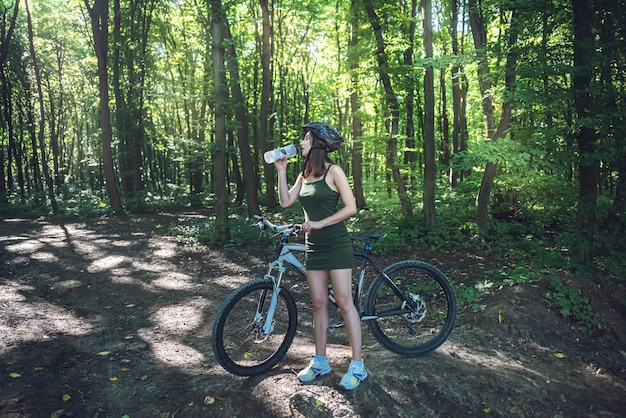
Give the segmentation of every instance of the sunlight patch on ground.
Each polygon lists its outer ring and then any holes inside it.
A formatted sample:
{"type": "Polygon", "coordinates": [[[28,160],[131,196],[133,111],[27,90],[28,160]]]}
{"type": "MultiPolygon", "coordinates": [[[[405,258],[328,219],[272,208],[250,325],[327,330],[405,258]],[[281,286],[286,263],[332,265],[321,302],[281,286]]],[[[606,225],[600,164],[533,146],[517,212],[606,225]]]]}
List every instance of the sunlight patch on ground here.
{"type": "Polygon", "coordinates": [[[78,280],[66,280],[55,283],[51,287],[52,289],[57,291],[62,290],[69,290],[78,288],[83,286],[82,282],[78,280]]]}
{"type": "Polygon", "coordinates": [[[59,237],[55,237],[51,238],[41,238],[40,241],[46,244],[46,246],[52,247],[56,249],[60,249],[67,248],[69,245],[65,240],[59,237]]]}
{"type": "Polygon", "coordinates": [[[126,268],[116,268],[110,270],[110,279],[112,283],[120,284],[131,285],[137,286],[145,290],[152,290],[151,287],[139,279],[135,278],[133,270],[126,268]]]}
{"type": "Polygon", "coordinates": [[[33,254],[32,254],[31,258],[34,260],[48,262],[55,262],[59,261],[58,257],[53,254],[49,252],[44,251],[40,251],[33,254]]]}
{"type": "Polygon", "coordinates": [[[456,344],[448,340],[439,350],[447,352],[456,358],[466,362],[493,370],[495,374],[505,375],[511,372],[518,374],[523,370],[544,380],[547,378],[535,369],[526,366],[523,361],[516,361],[515,359],[499,350],[490,350],[490,353],[482,351],[473,350],[463,344],[456,344]]]}
{"type": "Polygon", "coordinates": [[[17,253],[33,253],[37,251],[42,248],[44,244],[36,240],[29,240],[17,243],[8,245],[5,246],[5,249],[10,252],[17,253]]]}
{"type": "Polygon", "coordinates": [[[117,247],[128,247],[134,244],[127,240],[116,240],[111,242],[110,241],[110,245],[117,247]]]}
{"type": "Polygon", "coordinates": [[[102,250],[99,246],[92,245],[92,244],[85,241],[81,241],[75,244],[73,248],[76,253],[84,256],[88,256],[88,258],[96,259],[100,259],[100,257],[105,257],[106,252],[102,250]]]}
{"type": "Polygon", "coordinates": [[[15,282],[8,282],[7,285],[0,286],[0,303],[20,301],[26,300],[26,296],[18,291],[22,290],[30,291],[34,289],[32,286],[25,286],[15,282]]]}
{"type": "Polygon", "coordinates": [[[262,278],[262,276],[257,277],[245,276],[221,275],[223,276],[216,276],[210,278],[210,284],[216,284],[225,288],[234,289],[238,287],[247,282],[257,278],[262,278]]]}
{"type": "Polygon", "coordinates": [[[178,305],[176,306],[167,306],[160,309],[150,317],[151,319],[161,331],[164,331],[176,335],[184,335],[197,328],[202,323],[203,313],[199,307],[178,305]]]}
{"type": "Polygon", "coordinates": [[[2,338],[0,342],[0,354],[16,347],[14,345],[29,342],[39,342],[48,341],[57,334],[76,335],[84,335],[93,331],[94,325],[76,315],[72,312],[51,303],[37,299],[33,301],[29,301],[28,295],[23,295],[18,291],[18,287],[8,286],[1,286],[0,291],[0,334],[2,338]]]}
{"type": "Polygon", "coordinates": [[[123,264],[127,263],[130,261],[127,257],[121,256],[107,256],[96,260],[91,263],[87,270],[90,272],[100,272],[118,267],[123,264]]]}
{"type": "Polygon", "coordinates": [[[148,271],[153,272],[159,272],[170,271],[176,268],[170,263],[155,262],[151,260],[147,261],[132,260],[132,266],[140,270],[148,271]]]}
{"type": "Polygon", "coordinates": [[[192,282],[193,278],[187,274],[174,272],[171,272],[151,282],[151,285],[162,289],[169,290],[189,290],[195,287],[192,282]]]}
{"type": "Polygon", "coordinates": [[[178,248],[176,243],[172,242],[162,241],[157,241],[151,240],[150,247],[153,248],[153,253],[155,257],[162,258],[171,258],[175,256],[177,252],[178,248]]]}
{"type": "Polygon", "coordinates": [[[156,359],[170,366],[181,368],[187,370],[197,370],[197,367],[206,361],[204,355],[197,350],[179,341],[170,339],[168,335],[157,332],[146,328],[138,330],[138,334],[150,347],[156,359]]]}
{"type": "Polygon", "coordinates": [[[266,407],[274,416],[281,417],[331,416],[338,416],[349,417],[357,415],[351,402],[346,398],[345,393],[338,390],[339,376],[333,373],[320,379],[319,383],[313,384],[298,384],[294,386],[292,380],[298,380],[294,373],[286,373],[273,376],[269,376],[258,383],[254,388],[253,395],[258,399],[263,401],[266,407]]]}

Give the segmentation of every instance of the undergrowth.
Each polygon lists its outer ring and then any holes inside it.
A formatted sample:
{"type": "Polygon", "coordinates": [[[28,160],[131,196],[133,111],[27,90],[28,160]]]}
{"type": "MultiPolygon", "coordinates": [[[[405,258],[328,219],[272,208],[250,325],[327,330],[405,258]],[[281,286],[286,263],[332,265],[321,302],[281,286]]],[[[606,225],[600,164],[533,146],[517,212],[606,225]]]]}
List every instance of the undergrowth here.
{"type": "Polygon", "coordinates": [[[606,329],[606,325],[603,319],[598,313],[593,311],[589,298],[583,296],[579,290],[564,283],[562,279],[557,276],[550,277],[550,290],[545,293],[548,306],[557,310],[563,317],[572,319],[581,324],[589,331],[596,329],[606,329]]]}
{"type": "MultiPolygon", "coordinates": [[[[387,234],[374,247],[373,255],[385,257],[424,250],[445,252],[453,248],[468,251],[478,251],[487,256],[503,260],[503,268],[483,274],[477,279],[458,283],[452,277],[460,308],[469,307],[476,310],[482,309],[481,299],[487,294],[508,286],[543,280],[548,280],[550,289],[546,296],[547,305],[590,329],[602,329],[602,324],[586,298],[559,278],[558,271],[569,271],[598,278],[599,284],[608,287],[624,281],[626,276],[626,242],[620,238],[626,228],[626,220],[610,211],[610,205],[600,198],[598,224],[604,225],[606,233],[598,233],[595,264],[583,266],[576,264],[571,249],[576,247],[577,238],[574,211],[576,196],[574,192],[560,191],[559,199],[555,199],[553,185],[548,178],[543,178],[528,191],[527,184],[510,182],[495,185],[489,237],[485,237],[477,230],[474,220],[475,190],[477,185],[468,180],[452,190],[442,188],[438,194],[435,226],[424,226],[419,183],[412,187],[413,214],[404,216],[394,193],[386,195],[383,184],[370,184],[365,196],[368,206],[346,221],[349,231],[354,234],[387,234]]],[[[248,218],[244,207],[232,204],[228,224],[230,237],[219,236],[215,219],[181,216],[169,232],[182,242],[247,251],[269,242],[269,237],[260,237],[258,228],[249,228],[255,222],[248,218]]],[[[59,206],[59,215],[86,218],[112,215],[105,196],[75,185],[64,188],[66,196],[59,206]]],[[[156,196],[146,192],[123,204],[131,212],[151,213],[180,210],[186,197],[183,189],[175,189],[156,196]]],[[[43,193],[30,195],[26,202],[0,206],[0,213],[24,216],[49,216],[43,209],[49,206],[43,193]]],[[[276,223],[302,223],[303,210],[297,203],[288,208],[267,210],[263,214],[276,223]]],[[[205,207],[209,204],[206,197],[200,204],[205,207]]]]}

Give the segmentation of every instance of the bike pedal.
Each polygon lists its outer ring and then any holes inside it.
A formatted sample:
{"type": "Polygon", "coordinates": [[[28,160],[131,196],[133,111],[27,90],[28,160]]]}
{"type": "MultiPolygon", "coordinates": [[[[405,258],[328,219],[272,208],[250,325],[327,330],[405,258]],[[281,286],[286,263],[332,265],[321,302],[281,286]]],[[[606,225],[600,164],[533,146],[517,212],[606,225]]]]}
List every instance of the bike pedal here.
{"type": "Polygon", "coordinates": [[[327,330],[330,333],[332,333],[338,328],[344,327],[344,321],[342,321],[329,325],[329,326],[327,330]]]}

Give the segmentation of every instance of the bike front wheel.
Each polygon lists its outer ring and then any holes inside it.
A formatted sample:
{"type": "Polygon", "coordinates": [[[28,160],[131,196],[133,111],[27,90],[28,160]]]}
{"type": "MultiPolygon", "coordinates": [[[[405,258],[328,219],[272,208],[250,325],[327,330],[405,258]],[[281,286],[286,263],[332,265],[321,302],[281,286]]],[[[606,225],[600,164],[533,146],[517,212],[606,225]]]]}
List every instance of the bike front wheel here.
{"type": "Polygon", "coordinates": [[[279,289],[276,306],[271,323],[264,329],[271,301],[275,290],[272,281],[265,279],[260,279],[248,283],[240,287],[226,299],[218,311],[213,328],[213,350],[217,360],[227,371],[240,376],[250,376],[262,373],[272,368],[284,357],[294,338],[297,326],[297,308],[293,297],[285,288],[279,289]]]}
{"type": "Polygon", "coordinates": [[[373,317],[368,322],[372,334],[384,347],[397,354],[416,356],[425,354],[439,347],[451,333],[455,322],[457,305],[454,290],[444,274],[435,267],[427,263],[419,261],[408,260],[392,264],[383,270],[390,281],[381,275],[375,277],[368,290],[366,300],[366,315],[373,317]]]}

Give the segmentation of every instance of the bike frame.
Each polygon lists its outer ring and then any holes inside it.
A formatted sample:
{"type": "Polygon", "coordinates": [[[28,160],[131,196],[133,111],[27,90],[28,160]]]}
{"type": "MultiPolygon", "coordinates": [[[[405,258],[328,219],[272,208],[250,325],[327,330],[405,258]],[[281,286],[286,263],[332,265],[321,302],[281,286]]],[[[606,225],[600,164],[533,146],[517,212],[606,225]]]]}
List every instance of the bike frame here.
{"type": "MultiPolygon", "coordinates": [[[[269,263],[267,272],[263,278],[272,281],[273,287],[272,297],[265,322],[262,328],[265,335],[269,335],[273,330],[273,318],[281,289],[282,276],[286,270],[285,262],[291,265],[300,273],[306,277],[306,268],[302,263],[294,254],[294,252],[303,252],[307,250],[304,244],[294,243],[289,243],[289,237],[293,231],[285,230],[282,234],[278,255],[275,261],[269,263]],[[278,271],[278,275],[271,274],[276,268],[278,271]]],[[[366,316],[362,310],[360,302],[364,284],[365,272],[368,265],[372,266],[378,274],[383,276],[390,287],[398,296],[405,301],[408,307],[399,311],[388,312],[385,316],[411,312],[411,309],[415,307],[415,302],[404,295],[403,293],[389,277],[371,258],[368,253],[372,248],[370,241],[365,241],[362,252],[354,252],[353,257],[361,259],[360,264],[359,275],[353,297],[355,306],[359,309],[359,314],[361,321],[375,320],[381,316],[366,316]]],[[[265,298],[260,299],[255,318],[260,321],[261,315],[261,308],[265,298]]],[[[331,331],[339,327],[343,326],[343,321],[328,327],[331,331]]],[[[333,304],[335,304],[332,289],[329,293],[329,298],[333,304]]]]}

